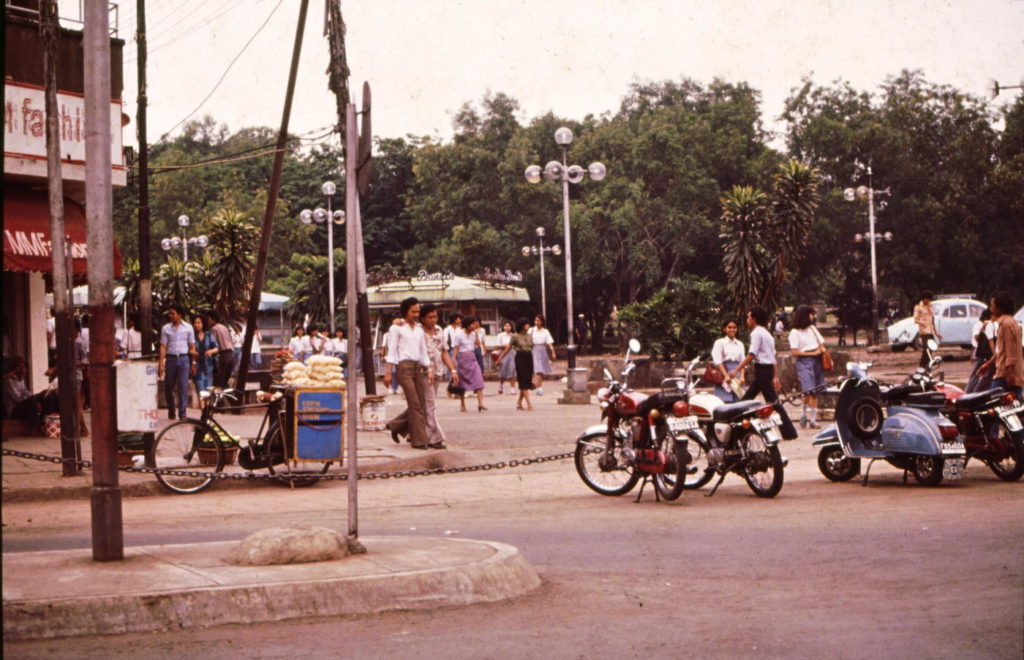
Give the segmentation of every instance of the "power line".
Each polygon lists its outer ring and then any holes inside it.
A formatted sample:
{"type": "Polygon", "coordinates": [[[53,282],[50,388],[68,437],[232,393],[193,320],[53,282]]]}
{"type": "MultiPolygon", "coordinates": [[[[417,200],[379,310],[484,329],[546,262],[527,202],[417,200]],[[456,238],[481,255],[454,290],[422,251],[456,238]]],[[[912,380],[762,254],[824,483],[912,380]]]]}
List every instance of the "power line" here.
{"type": "MultiPolygon", "coordinates": [[[[171,30],[187,19],[194,17],[187,14],[173,24],[158,32],[149,29],[147,35],[147,53],[152,53],[166,46],[177,43],[179,38],[192,32],[201,25],[214,22],[222,16],[242,4],[246,0],[236,0],[235,4],[224,6],[214,6],[211,12],[185,27],[181,30],[171,34],[171,30]]],[[[127,58],[128,63],[136,59],[137,55],[127,58]]]]}
{"type": "Polygon", "coordinates": [[[163,134],[156,144],[158,144],[167,138],[172,132],[193,115],[211,98],[230,71],[233,66],[249,46],[266,26],[276,12],[279,7],[283,4],[284,0],[279,0],[265,20],[256,31],[243,46],[231,61],[213,88],[201,102],[194,109],[178,122],[173,127],[163,134]]]}

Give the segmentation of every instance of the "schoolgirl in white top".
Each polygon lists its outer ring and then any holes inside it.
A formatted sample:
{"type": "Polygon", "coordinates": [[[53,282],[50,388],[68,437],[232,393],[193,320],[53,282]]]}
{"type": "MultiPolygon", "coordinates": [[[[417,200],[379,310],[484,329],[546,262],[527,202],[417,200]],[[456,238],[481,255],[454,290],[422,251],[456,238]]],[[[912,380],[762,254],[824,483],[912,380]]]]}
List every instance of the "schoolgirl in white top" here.
{"type": "Polygon", "coordinates": [[[728,387],[730,379],[729,372],[736,368],[745,356],[744,344],[736,338],[738,330],[738,322],[729,319],[723,326],[725,336],[715,341],[711,353],[713,363],[721,372],[724,378],[723,383],[714,385],[714,394],[727,403],[738,400],[738,396],[728,387]]]}
{"type": "Polygon", "coordinates": [[[534,385],[538,396],[543,394],[542,386],[544,374],[552,373],[551,361],[555,360],[555,352],[553,346],[553,339],[545,324],[544,316],[537,314],[534,319],[534,326],[530,331],[533,343],[534,369],[534,385]]]}
{"type": "MultiPolygon", "coordinates": [[[[808,390],[825,384],[822,366],[822,354],[825,350],[823,338],[815,326],[816,314],[814,308],[808,305],[800,305],[794,312],[793,327],[789,335],[790,348],[796,359],[796,370],[802,390],[808,390]]],[[[803,413],[801,419],[801,427],[819,428],[817,421],[817,396],[813,394],[803,395],[803,413]]]]}

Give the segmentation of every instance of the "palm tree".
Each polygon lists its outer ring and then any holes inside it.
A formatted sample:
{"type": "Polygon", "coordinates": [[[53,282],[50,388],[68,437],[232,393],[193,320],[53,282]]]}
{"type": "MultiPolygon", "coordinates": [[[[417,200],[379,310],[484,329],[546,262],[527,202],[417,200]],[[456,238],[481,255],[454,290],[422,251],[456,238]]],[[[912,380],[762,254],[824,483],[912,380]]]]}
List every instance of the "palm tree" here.
{"type": "Polygon", "coordinates": [[[242,213],[233,209],[225,209],[209,220],[207,233],[213,254],[206,280],[210,295],[209,300],[215,310],[225,319],[236,319],[244,315],[248,307],[248,299],[252,285],[254,266],[254,249],[257,233],[255,225],[246,219],[242,213]]]}
{"type": "Polygon", "coordinates": [[[814,168],[792,160],[780,166],[774,177],[771,200],[764,192],[748,186],[735,186],[721,197],[723,230],[720,236],[723,242],[723,262],[735,310],[741,313],[755,305],[773,309],[789,275],[806,253],[807,241],[819,200],[820,173],[814,168]]]}

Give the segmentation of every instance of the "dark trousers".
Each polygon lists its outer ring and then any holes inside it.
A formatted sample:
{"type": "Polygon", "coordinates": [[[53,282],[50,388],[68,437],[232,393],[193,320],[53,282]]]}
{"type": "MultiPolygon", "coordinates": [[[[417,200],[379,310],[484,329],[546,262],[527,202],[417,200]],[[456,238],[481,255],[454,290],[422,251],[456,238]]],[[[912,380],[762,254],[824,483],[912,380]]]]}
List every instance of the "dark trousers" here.
{"type": "Polygon", "coordinates": [[[406,398],[407,408],[401,414],[389,421],[387,425],[389,429],[398,433],[408,434],[412,445],[418,447],[425,446],[429,443],[426,420],[426,403],[427,391],[430,387],[427,369],[415,361],[407,360],[399,363],[396,369],[396,378],[406,398]]]}
{"type": "Polygon", "coordinates": [[[928,351],[927,344],[928,340],[932,339],[935,337],[930,334],[920,334],[922,350],[919,366],[923,368],[929,366],[930,362],[928,355],[928,351]]]}
{"type": "Polygon", "coordinates": [[[992,380],[991,384],[993,388],[1002,388],[1007,391],[1015,394],[1018,399],[1024,398],[1024,388],[1007,385],[1005,378],[997,378],[992,380]]]}
{"type": "Polygon", "coordinates": [[[228,349],[219,351],[215,370],[213,383],[215,387],[227,388],[230,377],[233,372],[235,364],[235,356],[232,350],[228,349]]]}
{"type": "Polygon", "coordinates": [[[189,375],[191,362],[188,354],[176,356],[168,355],[166,359],[166,364],[164,384],[165,388],[165,396],[168,410],[172,412],[177,410],[179,418],[185,418],[189,392],[189,375]],[[178,395],[177,407],[175,403],[175,391],[178,395]]]}
{"type": "MultiPolygon", "coordinates": [[[[743,397],[743,400],[753,400],[760,392],[767,403],[775,403],[779,398],[774,386],[775,369],[774,365],[755,364],[754,381],[743,397]]],[[[780,430],[784,439],[790,440],[798,438],[798,434],[788,414],[783,405],[776,403],[775,408],[780,415],[781,421],[780,430]]]]}

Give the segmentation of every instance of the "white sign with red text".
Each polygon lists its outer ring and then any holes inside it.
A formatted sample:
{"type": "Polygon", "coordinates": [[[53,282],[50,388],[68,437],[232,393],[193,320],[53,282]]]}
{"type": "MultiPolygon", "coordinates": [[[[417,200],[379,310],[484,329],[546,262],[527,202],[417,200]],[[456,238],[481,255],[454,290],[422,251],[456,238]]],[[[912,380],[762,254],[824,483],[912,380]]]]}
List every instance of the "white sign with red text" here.
{"type": "MultiPolygon", "coordinates": [[[[44,91],[40,87],[5,81],[4,139],[5,172],[46,177],[46,120],[44,91]]],[[[84,96],[60,91],[57,96],[57,107],[60,136],[60,150],[62,163],[73,166],[64,168],[63,179],[84,180],[84,167],[85,157],[85,123],[84,96]]],[[[126,169],[123,164],[123,151],[121,101],[115,100],[110,103],[111,153],[114,185],[124,185],[126,169]]]]}
{"type": "Polygon", "coordinates": [[[117,398],[117,431],[122,432],[148,432],[157,430],[160,419],[158,405],[158,368],[155,361],[118,361],[115,363],[117,398]]]}

